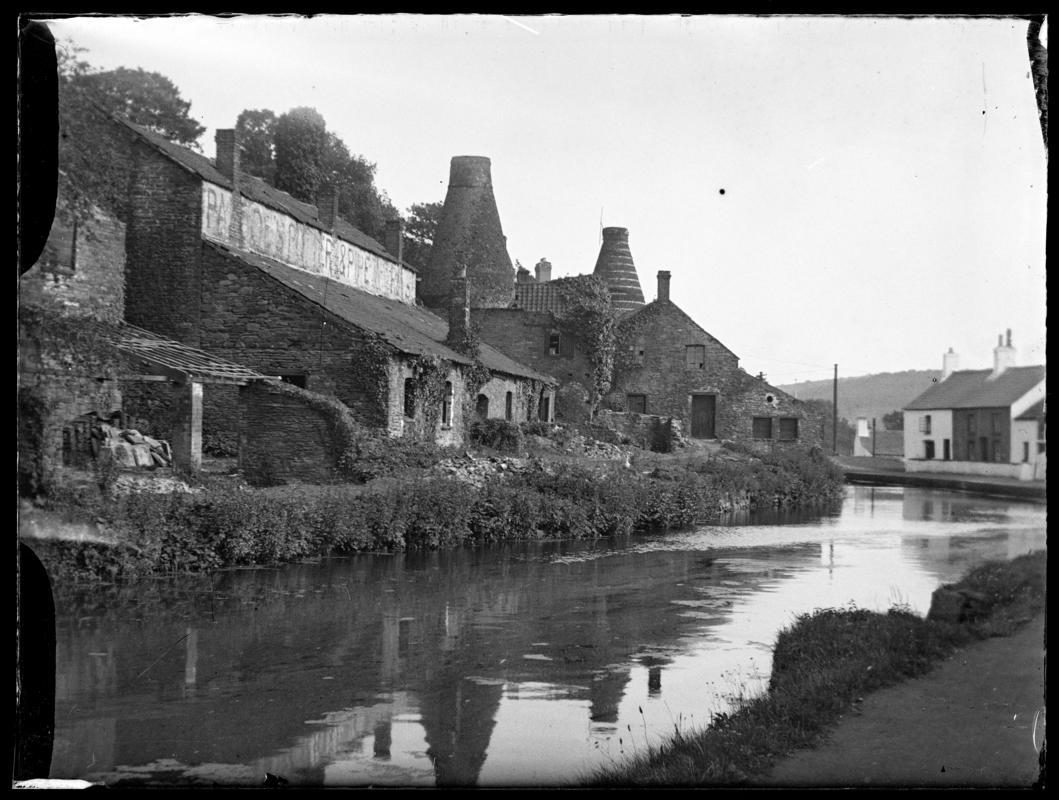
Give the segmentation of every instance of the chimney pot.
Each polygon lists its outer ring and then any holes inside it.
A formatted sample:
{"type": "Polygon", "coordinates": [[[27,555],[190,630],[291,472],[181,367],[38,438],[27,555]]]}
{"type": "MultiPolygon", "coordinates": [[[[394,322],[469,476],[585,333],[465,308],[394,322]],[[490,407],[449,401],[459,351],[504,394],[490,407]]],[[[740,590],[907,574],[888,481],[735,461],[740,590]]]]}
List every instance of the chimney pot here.
{"type": "Polygon", "coordinates": [[[1012,347],[1011,339],[1012,339],[1011,329],[1006,329],[1006,347],[1012,347]]]}
{"type": "Polygon", "coordinates": [[[657,278],[658,286],[657,290],[658,300],[663,301],[669,301],[670,297],[670,287],[671,273],[667,270],[662,270],[657,273],[657,278]]]}
{"type": "Polygon", "coordinates": [[[394,218],[386,221],[385,235],[386,239],[385,244],[388,251],[399,263],[403,261],[403,251],[404,223],[402,219],[398,218],[394,218]]]}

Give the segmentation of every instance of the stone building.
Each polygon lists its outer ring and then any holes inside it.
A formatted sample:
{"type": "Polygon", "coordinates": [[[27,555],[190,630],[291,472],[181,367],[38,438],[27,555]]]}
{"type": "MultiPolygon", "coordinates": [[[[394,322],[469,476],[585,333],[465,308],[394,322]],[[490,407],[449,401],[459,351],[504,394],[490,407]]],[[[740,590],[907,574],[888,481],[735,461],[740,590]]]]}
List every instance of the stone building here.
{"type": "MultiPolygon", "coordinates": [[[[402,260],[400,224],[388,225],[387,248],[337,216],[337,189],[325,189],[315,205],[302,202],[239,169],[240,151],[234,130],[218,130],[216,158],[212,160],[138,126],[120,122],[132,131],[134,167],[130,196],[126,250],[126,319],[134,324],[315,393],[340,400],[361,423],[401,436],[429,439],[442,444],[463,444],[471,414],[524,420],[550,404],[553,380],[483,343],[476,361],[461,344],[467,338],[437,315],[416,304],[416,272],[402,260]]],[[[238,391],[216,389],[203,395],[203,435],[220,449],[235,449],[239,428],[238,391]]],[[[458,303],[449,320],[466,320],[466,300],[458,303]]]]}
{"type": "Polygon", "coordinates": [[[612,407],[679,420],[685,433],[696,439],[734,440],[759,449],[771,449],[820,445],[823,437],[823,421],[800,401],[740,368],[738,356],[694,321],[670,299],[671,273],[659,270],[657,299],[623,317],[619,324],[628,347],[615,374],[613,387],[608,399],[612,407]]]}

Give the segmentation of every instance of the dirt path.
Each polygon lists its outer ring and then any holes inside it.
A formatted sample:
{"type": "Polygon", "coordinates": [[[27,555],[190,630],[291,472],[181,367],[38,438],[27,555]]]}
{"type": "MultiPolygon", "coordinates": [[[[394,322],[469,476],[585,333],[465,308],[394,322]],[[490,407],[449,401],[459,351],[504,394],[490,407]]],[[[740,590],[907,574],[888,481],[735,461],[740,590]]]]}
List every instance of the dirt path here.
{"type": "MultiPolygon", "coordinates": [[[[1029,787],[1038,779],[1039,767],[1034,738],[1035,713],[1044,706],[1045,623],[1043,614],[1009,637],[989,639],[964,648],[923,677],[867,695],[858,710],[840,720],[825,743],[815,749],[794,754],[755,782],[759,786],[874,787],[1029,787]]],[[[1044,724],[1036,732],[1036,744],[1039,748],[1044,724]]]]}

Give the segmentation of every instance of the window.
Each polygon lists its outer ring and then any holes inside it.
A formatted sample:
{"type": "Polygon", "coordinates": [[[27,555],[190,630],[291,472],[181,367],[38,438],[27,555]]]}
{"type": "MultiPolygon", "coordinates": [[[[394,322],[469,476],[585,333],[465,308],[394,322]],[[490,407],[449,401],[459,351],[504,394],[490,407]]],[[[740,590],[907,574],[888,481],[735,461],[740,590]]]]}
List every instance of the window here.
{"type": "Polygon", "coordinates": [[[550,397],[542,394],[539,405],[539,420],[546,422],[551,422],[550,413],[550,397]]]}
{"type": "Polygon", "coordinates": [[[409,378],[404,380],[404,393],[403,398],[404,412],[404,416],[408,418],[414,418],[415,414],[415,402],[416,380],[409,378]]]}
{"type": "Polygon", "coordinates": [[[639,365],[645,364],[645,341],[643,336],[637,338],[632,347],[632,363],[639,365]]]}
{"type": "Polygon", "coordinates": [[[967,425],[968,433],[972,435],[976,433],[976,418],[974,414],[968,414],[967,419],[967,425]]]}
{"type": "Polygon", "coordinates": [[[489,400],[487,396],[483,394],[479,394],[476,399],[476,405],[475,410],[478,417],[482,419],[487,419],[489,410],[489,400]]]}
{"type": "Polygon", "coordinates": [[[305,389],[307,385],[307,375],[293,375],[281,375],[280,377],[281,381],[296,386],[300,388],[305,389]]]}
{"type": "Polygon", "coordinates": [[[705,369],[705,345],[686,345],[686,361],[685,365],[686,369],[705,369]]]}
{"type": "Polygon", "coordinates": [[[557,356],[560,354],[561,340],[561,334],[559,330],[554,328],[549,331],[548,342],[548,355],[557,356]]]}
{"type": "Polygon", "coordinates": [[[992,431],[995,433],[1001,431],[1001,414],[998,412],[992,412],[991,417],[992,431]]]}
{"type": "Polygon", "coordinates": [[[512,421],[513,417],[513,393],[510,391],[506,393],[505,400],[505,420],[512,421]]]}
{"type": "Polygon", "coordinates": [[[642,394],[629,394],[627,397],[627,408],[629,412],[644,414],[646,413],[646,395],[642,394]]]}
{"type": "Polygon", "coordinates": [[[442,403],[442,416],[441,421],[443,427],[452,427],[453,387],[451,382],[445,381],[445,392],[442,403]]]}
{"type": "Polygon", "coordinates": [[[772,418],[768,417],[754,417],[752,421],[752,436],[756,439],[772,439],[772,418]]]}
{"type": "Polygon", "coordinates": [[[1029,442],[1023,442],[1023,447],[1022,462],[1028,462],[1030,457],[1030,447],[1029,442]]]}
{"type": "Polygon", "coordinates": [[[920,420],[920,432],[928,435],[932,433],[931,428],[932,422],[931,415],[924,415],[920,420]]]}
{"type": "Polygon", "coordinates": [[[924,459],[931,460],[935,458],[935,444],[933,440],[924,440],[924,459]]]}
{"type": "Polygon", "coordinates": [[[798,439],[798,418],[781,418],[779,421],[779,439],[786,441],[793,441],[798,439]]]}

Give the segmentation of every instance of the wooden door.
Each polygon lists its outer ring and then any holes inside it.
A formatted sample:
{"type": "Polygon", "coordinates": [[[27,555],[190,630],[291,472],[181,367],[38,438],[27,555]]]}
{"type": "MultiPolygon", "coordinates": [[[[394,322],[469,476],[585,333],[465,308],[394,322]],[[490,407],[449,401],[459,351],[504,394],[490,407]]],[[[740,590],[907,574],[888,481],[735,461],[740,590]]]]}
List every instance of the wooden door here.
{"type": "Polygon", "coordinates": [[[691,437],[714,439],[716,435],[715,426],[716,399],[714,395],[692,395],[691,427],[691,437]]]}

